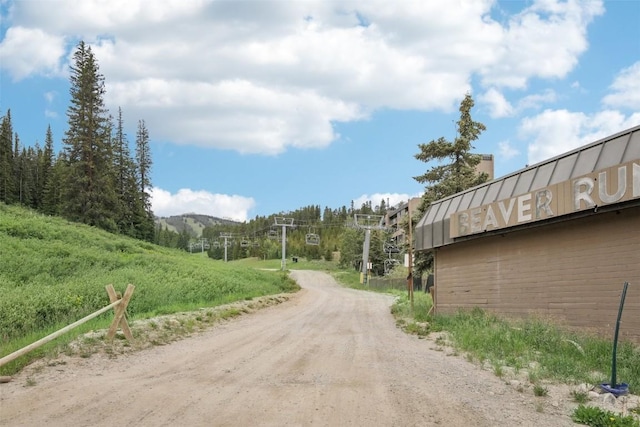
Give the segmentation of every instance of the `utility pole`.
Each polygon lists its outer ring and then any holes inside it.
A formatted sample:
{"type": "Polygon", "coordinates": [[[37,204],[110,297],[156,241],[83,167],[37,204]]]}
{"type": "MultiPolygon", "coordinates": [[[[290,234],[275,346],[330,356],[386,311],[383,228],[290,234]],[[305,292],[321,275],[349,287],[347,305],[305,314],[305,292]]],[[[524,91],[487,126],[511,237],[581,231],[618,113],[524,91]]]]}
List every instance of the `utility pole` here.
{"type": "Polygon", "coordinates": [[[368,282],[368,273],[369,253],[371,237],[371,229],[383,230],[385,227],[383,226],[384,216],[380,215],[366,214],[354,214],[354,222],[356,227],[365,230],[365,240],[363,246],[363,253],[361,275],[361,283],[366,285],[368,282]]]}
{"type": "Polygon", "coordinates": [[[414,298],[413,275],[413,271],[412,234],[412,224],[410,200],[407,202],[408,212],[408,220],[409,224],[408,233],[408,269],[409,271],[407,280],[408,292],[408,296],[410,300],[412,314],[414,310],[414,298]]]}
{"type": "Polygon", "coordinates": [[[228,256],[227,258],[228,239],[232,238],[232,233],[228,232],[221,232],[220,235],[220,237],[224,239],[224,262],[227,262],[228,256]]]}
{"type": "Polygon", "coordinates": [[[200,238],[201,253],[204,254],[204,250],[209,248],[208,238],[200,238]]]}
{"type": "Polygon", "coordinates": [[[284,271],[286,270],[286,228],[294,226],[294,218],[274,217],[274,226],[282,226],[282,251],[281,270],[284,271]]]}

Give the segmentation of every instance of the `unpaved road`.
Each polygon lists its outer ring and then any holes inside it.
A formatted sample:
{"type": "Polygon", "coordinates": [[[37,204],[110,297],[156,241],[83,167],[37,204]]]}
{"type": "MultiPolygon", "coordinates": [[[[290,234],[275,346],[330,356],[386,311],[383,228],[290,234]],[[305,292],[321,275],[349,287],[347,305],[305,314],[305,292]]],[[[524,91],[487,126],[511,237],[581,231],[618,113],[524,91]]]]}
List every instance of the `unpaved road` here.
{"type": "Polygon", "coordinates": [[[434,342],[407,335],[397,328],[390,312],[392,297],[338,287],[330,276],[322,272],[296,271],[291,274],[304,288],[291,300],[213,327],[207,331],[166,346],[152,348],[113,359],[101,358],[77,359],[72,363],[45,368],[31,378],[31,385],[22,373],[9,383],[0,385],[0,426],[310,426],[574,426],[563,410],[556,410],[529,391],[520,393],[493,374],[457,357],[435,350],[434,342]]]}

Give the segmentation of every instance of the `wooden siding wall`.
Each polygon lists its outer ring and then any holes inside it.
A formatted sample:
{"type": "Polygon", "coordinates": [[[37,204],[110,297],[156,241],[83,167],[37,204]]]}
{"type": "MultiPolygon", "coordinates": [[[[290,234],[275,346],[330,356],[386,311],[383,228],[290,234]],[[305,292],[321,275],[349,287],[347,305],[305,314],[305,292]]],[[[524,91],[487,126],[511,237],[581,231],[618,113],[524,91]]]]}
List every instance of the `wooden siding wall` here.
{"type": "Polygon", "coordinates": [[[569,326],[591,329],[612,336],[617,317],[623,283],[629,281],[620,330],[621,337],[640,342],[640,206],[613,212],[601,213],[578,219],[457,243],[439,248],[436,253],[436,293],[437,311],[443,313],[477,307],[512,316],[521,316],[535,313],[553,318],[569,326]]]}

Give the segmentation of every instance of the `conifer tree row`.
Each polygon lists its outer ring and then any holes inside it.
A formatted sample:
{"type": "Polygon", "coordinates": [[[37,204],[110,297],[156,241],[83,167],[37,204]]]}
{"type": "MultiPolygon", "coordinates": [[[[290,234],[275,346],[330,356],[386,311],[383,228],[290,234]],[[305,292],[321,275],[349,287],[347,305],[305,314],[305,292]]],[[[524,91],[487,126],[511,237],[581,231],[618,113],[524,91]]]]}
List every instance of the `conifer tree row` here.
{"type": "Polygon", "coordinates": [[[10,109],[0,120],[0,201],[7,204],[18,203],[51,215],[60,215],[72,220],[149,241],[154,240],[154,220],[148,190],[151,186],[150,174],[151,164],[149,133],[143,121],[139,122],[136,143],[136,156],[132,157],[125,133],[121,108],[115,124],[104,104],[105,84],[96,59],[90,47],[81,41],[74,52],[70,78],[70,104],[67,110],[68,128],[64,135],[62,151],[55,157],[53,152],[54,140],[50,126],[46,129],[44,149],[36,142],[35,147],[22,147],[18,133],[14,134],[10,109]]]}

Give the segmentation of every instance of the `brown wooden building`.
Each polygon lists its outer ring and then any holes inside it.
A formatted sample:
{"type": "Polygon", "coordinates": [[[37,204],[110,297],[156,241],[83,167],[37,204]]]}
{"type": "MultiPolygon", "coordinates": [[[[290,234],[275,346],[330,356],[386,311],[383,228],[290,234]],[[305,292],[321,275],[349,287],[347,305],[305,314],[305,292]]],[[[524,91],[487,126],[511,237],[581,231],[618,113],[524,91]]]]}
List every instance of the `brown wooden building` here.
{"type": "Polygon", "coordinates": [[[459,309],[478,307],[502,314],[520,316],[534,314],[552,317],[566,325],[613,333],[624,282],[629,282],[620,329],[621,336],[640,343],[640,126],[638,126],[487,183],[433,203],[418,224],[416,231],[416,249],[435,251],[435,303],[437,312],[453,312],[459,309]]]}

